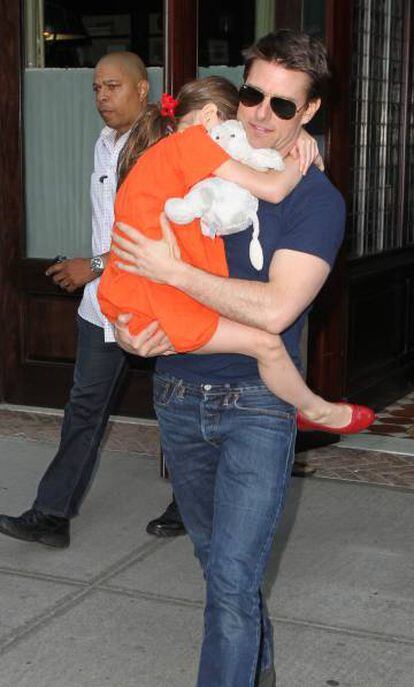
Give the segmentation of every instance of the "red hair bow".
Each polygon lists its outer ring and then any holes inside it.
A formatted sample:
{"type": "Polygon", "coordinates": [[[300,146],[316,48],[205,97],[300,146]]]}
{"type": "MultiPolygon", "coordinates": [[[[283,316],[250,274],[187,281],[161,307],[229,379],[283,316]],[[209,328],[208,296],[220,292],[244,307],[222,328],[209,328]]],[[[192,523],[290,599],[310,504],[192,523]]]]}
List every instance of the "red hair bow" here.
{"type": "Polygon", "coordinates": [[[161,115],[165,117],[174,117],[176,108],[178,104],[178,100],[174,99],[170,94],[164,93],[161,98],[161,115]]]}

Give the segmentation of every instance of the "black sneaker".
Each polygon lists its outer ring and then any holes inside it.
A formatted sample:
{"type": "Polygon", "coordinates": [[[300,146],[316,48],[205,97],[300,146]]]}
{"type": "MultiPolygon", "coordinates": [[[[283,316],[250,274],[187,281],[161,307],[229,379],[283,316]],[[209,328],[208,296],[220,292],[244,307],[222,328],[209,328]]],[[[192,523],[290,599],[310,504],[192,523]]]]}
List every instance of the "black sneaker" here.
{"type": "Polygon", "coordinates": [[[186,530],[180,515],[175,499],[173,500],[162,515],[155,519],[149,522],[146,528],[146,532],[149,534],[160,537],[174,537],[186,534],[186,530]]]}
{"type": "Polygon", "coordinates": [[[34,509],[30,509],[17,517],[13,517],[5,515],[0,515],[0,532],[11,537],[22,540],[42,543],[52,547],[65,548],[69,546],[70,542],[70,523],[69,519],[48,515],[34,509]]]}

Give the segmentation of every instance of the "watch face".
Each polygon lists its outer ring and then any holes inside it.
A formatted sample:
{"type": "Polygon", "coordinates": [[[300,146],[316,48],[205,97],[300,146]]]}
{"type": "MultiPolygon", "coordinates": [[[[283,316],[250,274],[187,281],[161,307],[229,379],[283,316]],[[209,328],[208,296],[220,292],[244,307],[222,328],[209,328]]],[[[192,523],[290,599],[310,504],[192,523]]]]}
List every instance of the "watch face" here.
{"type": "Polygon", "coordinates": [[[90,262],[91,270],[96,273],[100,273],[103,271],[104,267],[104,263],[102,257],[98,256],[92,258],[90,262]]]}

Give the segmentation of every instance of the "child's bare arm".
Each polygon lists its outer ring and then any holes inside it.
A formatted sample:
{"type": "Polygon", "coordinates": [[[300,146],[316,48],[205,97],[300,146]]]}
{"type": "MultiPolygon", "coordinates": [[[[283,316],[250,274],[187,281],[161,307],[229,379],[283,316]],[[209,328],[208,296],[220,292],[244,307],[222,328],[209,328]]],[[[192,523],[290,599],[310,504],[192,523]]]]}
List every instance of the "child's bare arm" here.
{"type": "Polygon", "coordinates": [[[285,171],[268,170],[264,172],[255,170],[242,163],[232,160],[226,161],[215,170],[214,175],[232,182],[238,184],[260,199],[275,203],[281,202],[296,186],[303,176],[298,162],[289,156],[285,160],[285,171]]]}
{"type": "Polygon", "coordinates": [[[290,150],[289,153],[294,159],[299,160],[299,165],[303,174],[306,174],[311,164],[313,164],[318,167],[321,171],[324,171],[324,164],[318,146],[316,139],[312,136],[304,129],[302,128],[294,145],[290,150]]]}
{"type": "Polygon", "coordinates": [[[269,170],[265,172],[254,170],[244,163],[233,160],[228,161],[215,170],[214,175],[238,184],[249,191],[254,195],[261,199],[276,203],[280,202],[292,191],[307,172],[311,164],[315,164],[319,169],[324,170],[323,162],[321,158],[316,140],[302,128],[297,139],[288,156],[285,160],[285,171],[269,170]]]}

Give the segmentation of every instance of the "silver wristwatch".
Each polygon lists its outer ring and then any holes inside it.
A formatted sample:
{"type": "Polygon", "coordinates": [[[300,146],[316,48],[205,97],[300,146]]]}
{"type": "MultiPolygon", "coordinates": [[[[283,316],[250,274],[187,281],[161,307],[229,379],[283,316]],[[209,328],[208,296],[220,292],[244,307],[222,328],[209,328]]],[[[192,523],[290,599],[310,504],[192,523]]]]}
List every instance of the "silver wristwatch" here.
{"type": "Polygon", "coordinates": [[[100,275],[103,273],[105,266],[104,259],[100,256],[95,256],[91,258],[90,263],[90,268],[95,274],[100,275]]]}

